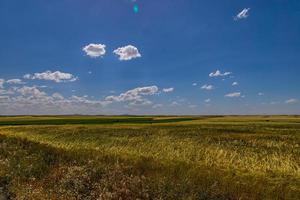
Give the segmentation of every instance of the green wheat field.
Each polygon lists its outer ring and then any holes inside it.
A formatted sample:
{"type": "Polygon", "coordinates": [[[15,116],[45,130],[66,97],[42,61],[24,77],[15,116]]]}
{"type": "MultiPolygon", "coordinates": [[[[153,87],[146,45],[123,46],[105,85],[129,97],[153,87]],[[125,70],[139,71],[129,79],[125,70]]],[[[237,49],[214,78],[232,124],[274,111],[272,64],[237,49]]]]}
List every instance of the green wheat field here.
{"type": "Polygon", "coordinates": [[[7,117],[2,116],[0,120],[0,199],[57,199],[61,200],[84,199],[114,199],[118,200],[141,199],[198,199],[229,199],[233,200],[252,199],[300,199],[300,116],[155,116],[29,116],[7,117]]]}

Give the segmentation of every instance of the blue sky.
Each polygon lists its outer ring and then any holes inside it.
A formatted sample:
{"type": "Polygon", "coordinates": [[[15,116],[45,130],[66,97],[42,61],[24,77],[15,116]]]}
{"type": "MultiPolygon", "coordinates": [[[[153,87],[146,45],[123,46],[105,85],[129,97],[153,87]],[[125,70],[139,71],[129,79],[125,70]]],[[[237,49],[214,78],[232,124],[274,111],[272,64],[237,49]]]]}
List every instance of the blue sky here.
{"type": "Polygon", "coordinates": [[[31,0],[26,1],[8,0],[0,0],[0,114],[219,114],[300,114],[300,2],[296,0],[243,1],[161,0],[148,1],[144,0],[53,0],[49,1],[31,0]],[[139,7],[136,13],[134,7],[139,7]]]}

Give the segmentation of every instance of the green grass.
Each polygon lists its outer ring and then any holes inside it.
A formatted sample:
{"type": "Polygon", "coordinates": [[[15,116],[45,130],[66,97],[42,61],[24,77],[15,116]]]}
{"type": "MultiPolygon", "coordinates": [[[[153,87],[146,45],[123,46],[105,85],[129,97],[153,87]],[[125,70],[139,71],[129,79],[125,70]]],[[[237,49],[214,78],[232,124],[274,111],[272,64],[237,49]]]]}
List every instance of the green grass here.
{"type": "Polygon", "coordinates": [[[163,118],[163,119],[151,117],[55,117],[57,118],[49,117],[32,117],[28,118],[24,117],[14,118],[6,117],[1,119],[0,120],[0,126],[7,125],[57,125],[80,124],[145,124],[162,123],[166,123],[195,120],[191,117],[181,117],[163,118]]]}
{"type": "Polygon", "coordinates": [[[49,116],[39,117],[24,117],[0,117],[0,183],[0,187],[8,197],[19,199],[99,199],[165,199],[300,199],[300,116],[251,116],[161,117],[157,116],[147,117],[101,117],[75,116],[53,117],[49,116]]]}

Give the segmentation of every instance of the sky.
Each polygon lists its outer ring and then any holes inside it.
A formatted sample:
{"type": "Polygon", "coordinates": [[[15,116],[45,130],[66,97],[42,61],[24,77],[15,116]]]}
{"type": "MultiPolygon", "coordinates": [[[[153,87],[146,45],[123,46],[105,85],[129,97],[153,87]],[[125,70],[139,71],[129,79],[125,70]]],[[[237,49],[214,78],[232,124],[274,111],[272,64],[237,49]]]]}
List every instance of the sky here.
{"type": "Polygon", "coordinates": [[[128,114],[141,115],[145,114],[170,115],[277,114],[300,114],[300,0],[229,0],[225,1],[209,0],[103,0],[53,0],[49,1],[33,0],[22,1],[16,0],[0,0],[0,115],[82,114],[95,114],[115,115],[128,114]]]}

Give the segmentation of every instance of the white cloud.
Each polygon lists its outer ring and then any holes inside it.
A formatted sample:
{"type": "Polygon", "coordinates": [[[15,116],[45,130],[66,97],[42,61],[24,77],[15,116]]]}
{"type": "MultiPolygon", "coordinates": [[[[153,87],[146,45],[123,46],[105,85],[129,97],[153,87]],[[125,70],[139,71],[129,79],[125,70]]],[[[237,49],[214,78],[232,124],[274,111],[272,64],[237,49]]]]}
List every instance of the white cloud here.
{"type": "Polygon", "coordinates": [[[279,104],[281,102],[275,101],[270,102],[271,105],[279,104]]]}
{"type": "Polygon", "coordinates": [[[172,87],[170,88],[163,88],[163,92],[167,93],[175,91],[174,90],[174,88],[172,87]]]}
{"type": "Polygon", "coordinates": [[[7,90],[1,89],[0,90],[0,95],[10,95],[15,93],[14,89],[11,88],[7,90]]]}
{"type": "Polygon", "coordinates": [[[0,90],[0,114],[51,114],[49,113],[58,114],[56,113],[62,114],[87,113],[85,114],[91,113],[98,114],[102,112],[102,109],[105,109],[106,105],[110,104],[110,102],[99,100],[93,100],[89,99],[86,95],[81,97],[79,96],[74,96],[66,98],[62,95],[58,93],[54,93],[50,95],[35,86],[30,87],[28,86],[10,88],[15,91],[0,90]],[[1,95],[5,93],[7,95],[1,95]]]}
{"type": "Polygon", "coordinates": [[[126,91],[125,93],[121,93],[120,95],[116,96],[110,95],[112,96],[107,96],[105,99],[105,101],[110,102],[129,102],[130,105],[148,105],[153,103],[149,101],[150,100],[144,98],[144,96],[150,96],[156,94],[157,94],[158,90],[159,90],[157,86],[149,86],[145,87],[141,87],[135,88],[131,90],[126,91]]]}
{"type": "Polygon", "coordinates": [[[4,79],[0,79],[0,88],[3,88],[3,83],[4,85],[5,81],[4,79]]]}
{"type": "Polygon", "coordinates": [[[169,105],[172,106],[179,106],[181,104],[179,103],[175,101],[174,101],[169,105]]]}
{"type": "Polygon", "coordinates": [[[41,92],[38,88],[34,87],[23,86],[23,87],[17,89],[17,93],[18,92],[24,96],[30,96],[34,98],[39,98],[47,95],[46,94],[46,93],[42,91],[41,92]]]}
{"type": "Polygon", "coordinates": [[[214,89],[213,85],[208,85],[206,84],[202,86],[201,89],[207,90],[211,90],[214,89]]]}
{"type": "Polygon", "coordinates": [[[211,102],[211,99],[207,98],[209,99],[204,100],[205,103],[207,103],[211,102]]]}
{"type": "Polygon", "coordinates": [[[151,101],[147,99],[137,99],[137,100],[129,102],[128,105],[131,106],[143,106],[152,105],[153,104],[152,101],[151,101]]]}
{"type": "Polygon", "coordinates": [[[64,98],[61,94],[57,93],[53,93],[52,96],[53,98],[59,100],[63,100],[64,98]]]}
{"type": "Polygon", "coordinates": [[[9,79],[11,80],[7,80],[6,83],[11,84],[25,84],[25,82],[24,82],[20,79],[9,79]]]}
{"type": "Polygon", "coordinates": [[[163,105],[161,104],[156,104],[151,107],[154,109],[155,109],[163,107],[163,105]]]}
{"type": "Polygon", "coordinates": [[[209,77],[214,77],[223,76],[227,76],[233,73],[229,72],[225,72],[223,73],[222,74],[220,70],[216,70],[215,72],[211,72],[209,75],[209,77]]]}
{"type": "Polygon", "coordinates": [[[35,80],[33,79],[43,80],[47,80],[57,82],[72,82],[77,80],[78,78],[73,75],[69,73],[66,73],[58,71],[52,72],[50,70],[40,73],[34,73],[33,75],[29,74],[24,75],[25,80],[26,79],[30,79],[35,80]]]}
{"type": "Polygon", "coordinates": [[[265,94],[261,92],[258,93],[259,96],[263,96],[265,94]]]}
{"type": "Polygon", "coordinates": [[[234,86],[238,85],[238,82],[234,82],[233,81],[232,86],[234,86]]]}
{"type": "Polygon", "coordinates": [[[136,47],[135,47],[131,45],[126,45],[128,46],[120,47],[112,52],[116,54],[119,56],[119,60],[130,60],[136,58],[141,57],[141,55],[136,47]]]}
{"type": "Polygon", "coordinates": [[[87,55],[93,58],[100,57],[102,57],[106,52],[105,47],[106,49],[106,45],[102,44],[94,44],[92,43],[84,47],[83,47],[82,51],[83,50],[86,54],[87,55]]]}
{"type": "Polygon", "coordinates": [[[250,8],[245,8],[235,16],[234,19],[234,20],[238,21],[237,20],[245,19],[249,16],[248,12],[249,13],[250,8]]]}
{"type": "Polygon", "coordinates": [[[198,106],[196,105],[190,105],[187,107],[192,108],[196,108],[198,106]]]}
{"type": "Polygon", "coordinates": [[[231,97],[229,98],[240,97],[241,95],[241,93],[239,92],[232,92],[234,93],[229,93],[224,96],[227,97],[231,97]]]}
{"type": "Polygon", "coordinates": [[[286,100],[285,103],[290,104],[297,103],[299,101],[297,99],[293,98],[286,100]]]}
{"type": "Polygon", "coordinates": [[[192,86],[197,86],[197,83],[193,83],[192,86]]]}

